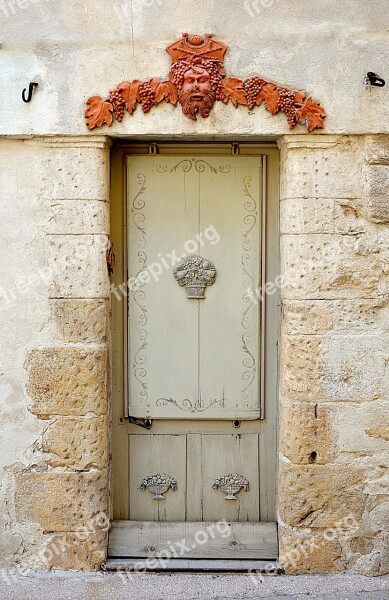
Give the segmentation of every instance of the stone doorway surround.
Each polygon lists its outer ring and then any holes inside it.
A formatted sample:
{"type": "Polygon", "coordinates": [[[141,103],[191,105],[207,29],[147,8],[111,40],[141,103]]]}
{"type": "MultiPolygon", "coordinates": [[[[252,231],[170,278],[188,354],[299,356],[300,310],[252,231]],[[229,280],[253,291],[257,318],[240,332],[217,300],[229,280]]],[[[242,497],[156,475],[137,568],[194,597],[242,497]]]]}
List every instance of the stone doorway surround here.
{"type": "MultiPolygon", "coordinates": [[[[387,542],[388,488],[386,475],[388,428],[388,310],[389,136],[343,136],[319,135],[287,135],[279,140],[281,156],[281,274],[286,278],[282,294],[283,315],[281,324],[280,399],[281,412],[279,498],[280,559],[287,573],[318,573],[352,570],[368,576],[388,573],[387,542]]],[[[12,309],[13,329],[5,329],[5,343],[17,342],[15,356],[8,357],[11,395],[6,397],[10,423],[4,441],[12,450],[0,459],[5,475],[1,490],[4,522],[0,553],[4,569],[23,571],[54,568],[59,569],[96,570],[106,560],[107,536],[105,516],[110,513],[110,381],[109,282],[105,256],[109,231],[109,138],[100,136],[3,139],[0,143],[0,169],[18,174],[16,180],[11,179],[4,203],[12,193],[15,207],[11,220],[10,247],[4,250],[3,263],[11,273],[13,235],[24,235],[16,251],[24,255],[20,270],[28,276],[39,274],[25,304],[12,309]]]]}

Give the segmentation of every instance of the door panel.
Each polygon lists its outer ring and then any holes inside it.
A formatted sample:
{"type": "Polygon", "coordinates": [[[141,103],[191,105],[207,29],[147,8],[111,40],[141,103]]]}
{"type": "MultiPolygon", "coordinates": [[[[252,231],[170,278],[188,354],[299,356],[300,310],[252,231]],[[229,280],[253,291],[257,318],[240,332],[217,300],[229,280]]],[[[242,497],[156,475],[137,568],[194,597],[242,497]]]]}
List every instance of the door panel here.
{"type": "Polygon", "coordinates": [[[129,436],[130,507],[129,518],[134,520],[155,521],[218,521],[224,519],[230,522],[259,522],[259,435],[254,433],[240,434],[188,434],[163,435],[133,434],[129,436]],[[169,475],[176,481],[176,490],[169,489],[163,494],[164,498],[158,501],[150,491],[141,489],[141,483],[144,478],[162,473],[169,475]],[[226,500],[227,492],[213,486],[216,479],[232,474],[238,474],[248,481],[248,489],[240,489],[235,493],[236,499],[226,500]]]}
{"type": "Polygon", "coordinates": [[[186,441],[185,436],[173,435],[130,435],[129,440],[129,480],[130,492],[129,505],[130,509],[128,517],[132,520],[157,521],[185,521],[186,515],[185,507],[186,503],[186,441]],[[153,499],[154,494],[149,491],[141,489],[141,483],[144,477],[163,473],[173,476],[178,483],[176,491],[169,490],[164,495],[167,501],[153,499]]]}
{"type": "Polygon", "coordinates": [[[230,522],[250,521],[254,522],[259,521],[259,477],[258,454],[258,434],[227,434],[225,435],[201,435],[202,442],[201,455],[203,478],[203,520],[210,521],[224,519],[230,522]],[[248,490],[241,489],[236,495],[237,500],[226,500],[226,493],[220,489],[214,489],[211,484],[221,476],[232,473],[239,474],[247,480],[249,484],[248,490]]]}
{"type": "Polygon", "coordinates": [[[137,418],[170,419],[255,419],[260,417],[260,305],[251,302],[247,292],[248,288],[257,289],[261,278],[261,158],[221,157],[196,157],[190,158],[147,156],[128,158],[129,302],[129,414],[137,418]],[[178,285],[173,276],[171,257],[197,254],[211,261],[217,269],[215,285],[206,289],[206,296],[203,300],[188,299],[185,288],[178,285]]]}

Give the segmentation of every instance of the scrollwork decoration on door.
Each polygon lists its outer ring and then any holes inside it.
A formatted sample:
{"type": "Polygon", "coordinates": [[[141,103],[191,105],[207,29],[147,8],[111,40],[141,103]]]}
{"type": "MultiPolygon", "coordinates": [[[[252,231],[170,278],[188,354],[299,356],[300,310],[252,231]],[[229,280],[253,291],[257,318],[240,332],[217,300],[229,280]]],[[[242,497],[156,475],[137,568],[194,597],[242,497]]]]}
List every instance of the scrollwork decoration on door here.
{"type": "Polygon", "coordinates": [[[146,190],[146,176],[142,173],[138,173],[137,177],[139,188],[131,203],[131,210],[132,220],[138,234],[137,241],[137,246],[138,250],[137,254],[138,270],[135,278],[138,282],[137,286],[132,286],[132,298],[138,310],[138,338],[139,346],[135,352],[132,365],[134,376],[141,388],[140,395],[141,400],[149,405],[146,362],[146,351],[148,344],[147,319],[147,309],[145,304],[146,298],[146,293],[144,289],[145,282],[139,281],[139,276],[146,266],[147,259],[146,246],[146,230],[144,226],[145,218],[144,209],[146,205],[143,195],[146,190]]]}
{"type": "Polygon", "coordinates": [[[243,233],[242,252],[241,262],[243,278],[243,286],[245,291],[242,297],[244,305],[243,313],[241,323],[243,330],[241,340],[243,353],[242,364],[243,368],[242,377],[244,384],[241,393],[241,402],[247,408],[249,400],[248,390],[255,378],[257,369],[256,366],[256,361],[253,354],[249,348],[253,335],[250,319],[250,311],[253,307],[253,300],[246,290],[255,289],[257,285],[247,267],[250,266],[252,245],[250,235],[257,222],[258,215],[257,202],[251,192],[252,177],[246,175],[243,180],[244,208],[246,213],[244,217],[243,222],[246,228],[243,233]]]}
{"type": "Polygon", "coordinates": [[[204,159],[185,159],[178,162],[177,164],[170,168],[165,165],[156,165],[156,171],[161,174],[166,173],[172,173],[178,170],[180,166],[183,172],[189,172],[194,167],[197,172],[200,173],[204,172],[208,168],[213,173],[217,174],[220,173],[225,174],[231,172],[231,165],[220,165],[218,168],[212,165],[204,159]]]}

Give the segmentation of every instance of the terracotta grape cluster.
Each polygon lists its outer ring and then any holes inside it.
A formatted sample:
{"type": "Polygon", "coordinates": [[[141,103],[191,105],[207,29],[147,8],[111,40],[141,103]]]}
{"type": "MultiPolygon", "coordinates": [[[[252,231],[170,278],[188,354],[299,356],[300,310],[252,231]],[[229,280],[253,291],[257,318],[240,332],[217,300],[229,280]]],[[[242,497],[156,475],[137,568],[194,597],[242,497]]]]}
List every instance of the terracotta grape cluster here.
{"type": "Polygon", "coordinates": [[[278,101],[278,105],[279,109],[283,111],[287,117],[288,123],[291,129],[296,123],[296,111],[294,103],[295,101],[295,92],[285,89],[281,89],[279,92],[278,101]]]}
{"type": "Polygon", "coordinates": [[[123,120],[125,109],[125,103],[118,89],[110,90],[109,97],[110,101],[114,109],[116,119],[119,123],[123,120]]]}
{"type": "Polygon", "coordinates": [[[156,104],[155,94],[149,83],[150,82],[144,82],[139,85],[139,95],[141,99],[141,103],[142,109],[144,113],[148,112],[152,107],[152,106],[156,104]]]}
{"type": "Polygon", "coordinates": [[[174,63],[171,70],[170,74],[170,78],[172,82],[176,85],[179,90],[181,90],[183,84],[184,74],[189,69],[189,64],[185,61],[179,61],[174,63]]]}
{"type": "Polygon", "coordinates": [[[244,88],[246,93],[247,104],[249,109],[252,110],[256,104],[256,99],[258,94],[261,89],[261,80],[258,76],[253,76],[246,80],[244,84],[244,88]]]}

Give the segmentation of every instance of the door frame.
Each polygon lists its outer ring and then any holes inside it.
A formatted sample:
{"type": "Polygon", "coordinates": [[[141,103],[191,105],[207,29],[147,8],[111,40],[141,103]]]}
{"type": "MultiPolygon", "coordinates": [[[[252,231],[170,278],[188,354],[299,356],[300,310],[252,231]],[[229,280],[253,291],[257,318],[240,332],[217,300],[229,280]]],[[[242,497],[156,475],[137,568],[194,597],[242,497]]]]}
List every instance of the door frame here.
{"type": "MultiPolygon", "coordinates": [[[[111,353],[112,407],[112,448],[111,497],[112,517],[115,521],[128,520],[128,489],[127,422],[128,412],[126,376],[127,372],[127,299],[123,292],[123,283],[127,281],[126,246],[127,242],[126,219],[127,178],[126,159],[128,155],[154,153],[159,152],[172,155],[195,154],[235,154],[238,148],[241,156],[263,156],[264,181],[263,192],[266,209],[262,259],[267,282],[274,282],[280,271],[279,246],[279,152],[275,143],[253,143],[241,142],[237,148],[236,142],[152,142],[119,143],[112,148],[111,157],[111,239],[116,257],[115,269],[111,281],[111,309],[112,331],[111,353]]],[[[278,287],[274,294],[265,295],[263,338],[263,374],[262,381],[265,409],[265,426],[261,436],[272,456],[271,464],[265,463],[260,465],[261,479],[266,490],[265,499],[261,501],[261,522],[277,521],[278,405],[278,353],[280,329],[280,291],[278,287]]]]}

